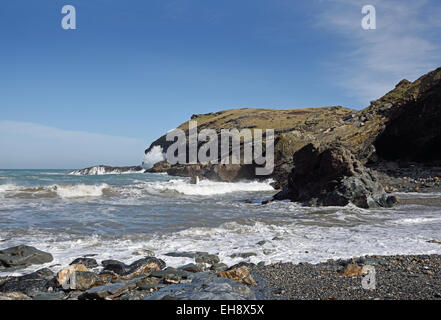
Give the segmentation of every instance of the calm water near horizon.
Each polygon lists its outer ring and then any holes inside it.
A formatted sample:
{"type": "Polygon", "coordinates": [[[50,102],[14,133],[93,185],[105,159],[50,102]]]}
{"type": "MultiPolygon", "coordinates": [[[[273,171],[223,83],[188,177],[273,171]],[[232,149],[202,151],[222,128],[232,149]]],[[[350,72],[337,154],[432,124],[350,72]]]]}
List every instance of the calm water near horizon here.
{"type": "MultiPolygon", "coordinates": [[[[230,258],[231,254],[250,252],[256,254],[246,259],[255,263],[262,261],[269,263],[283,261],[316,263],[331,258],[345,258],[369,254],[420,254],[441,253],[441,246],[426,241],[441,238],[441,208],[439,204],[440,194],[398,194],[405,202],[391,209],[364,210],[353,206],[320,208],[309,208],[287,202],[276,202],[266,205],[260,205],[262,200],[271,197],[275,192],[268,182],[249,182],[229,183],[202,181],[196,185],[190,184],[188,179],[159,174],[140,173],[87,176],[69,175],[67,170],[0,170],[0,249],[22,244],[31,245],[53,254],[55,260],[46,266],[56,270],[82,255],[93,255],[98,261],[110,258],[128,262],[141,258],[133,253],[141,249],[152,250],[169,265],[176,266],[191,262],[190,258],[177,258],[165,256],[168,251],[205,251],[218,254],[223,262],[231,264],[244,260],[240,258],[230,258]],[[266,241],[263,245],[257,242],[266,241]]],[[[33,266],[14,274],[25,273],[45,266],[33,266]]]]}

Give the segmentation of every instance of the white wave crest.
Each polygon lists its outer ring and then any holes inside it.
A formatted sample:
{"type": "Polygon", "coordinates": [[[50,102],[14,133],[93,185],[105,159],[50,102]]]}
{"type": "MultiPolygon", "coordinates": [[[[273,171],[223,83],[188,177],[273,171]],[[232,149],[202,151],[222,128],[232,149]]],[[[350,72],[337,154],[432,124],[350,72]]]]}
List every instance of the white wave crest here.
{"type": "Polygon", "coordinates": [[[99,197],[103,195],[103,190],[109,187],[107,184],[93,185],[77,184],[79,185],[57,185],[53,187],[57,194],[62,198],[73,198],[94,197],[99,197]]]}
{"type": "Polygon", "coordinates": [[[147,186],[157,191],[164,192],[168,191],[177,192],[181,194],[195,196],[199,195],[202,196],[207,196],[224,194],[238,192],[247,192],[270,191],[274,191],[274,188],[270,184],[271,181],[260,182],[256,181],[242,182],[231,183],[225,182],[216,182],[208,180],[203,180],[196,184],[190,184],[188,180],[173,179],[166,182],[158,182],[148,183],[147,186]]]}

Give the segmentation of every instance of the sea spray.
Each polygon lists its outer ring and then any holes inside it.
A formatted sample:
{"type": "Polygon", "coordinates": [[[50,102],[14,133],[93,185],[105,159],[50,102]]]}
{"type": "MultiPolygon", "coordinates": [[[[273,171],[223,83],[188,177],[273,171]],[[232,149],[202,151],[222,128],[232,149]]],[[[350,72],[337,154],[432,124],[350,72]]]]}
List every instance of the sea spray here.
{"type": "Polygon", "coordinates": [[[145,154],[144,159],[142,165],[143,168],[148,169],[152,168],[154,164],[158,162],[163,161],[166,159],[166,155],[163,151],[162,147],[157,145],[158,146],[153,146],[153,147],[149,152],[145,154]]]}

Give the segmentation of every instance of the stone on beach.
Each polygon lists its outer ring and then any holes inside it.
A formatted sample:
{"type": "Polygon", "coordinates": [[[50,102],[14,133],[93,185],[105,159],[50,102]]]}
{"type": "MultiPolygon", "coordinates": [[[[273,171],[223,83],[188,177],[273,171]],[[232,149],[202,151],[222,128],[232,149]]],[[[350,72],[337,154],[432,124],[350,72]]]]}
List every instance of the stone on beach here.
{"type": "Polygon", "coordinates": [[[245,266],[241,266],[236,268],[235,268],[219,273],[218,276],[221,277],[233,280],[237,282],[246,284],[251,285],[255,285],[257,284],[254,279],[250,273],[249,269],[245,266]]]}
{"type": "Polygon", "coordinates": [[[7,293],[20,292],[30,296],[32,296],[38,293],[45,292],[57,286],[54,276],[54,273],[50,270],[45,268],[26,275],[15,277],[10,277],[5,280],[0,286],[0,293],[7,293]]]}
{"type": "Polygon", "coordinates": [[[44,264],[53,261],[53,256],[49,253],[39,250],[34,247],[23,245],[18,246],[14,247],[3,250],[0,250],[0,266],[9,267],[23,266],[23,267],[36,264],[44,264]]]}
{"type": "Polygon", "coordinates": [[[235,282],[235,281],[219,277],[209,274],[200,274],[190,283],[172,285],[162,289],[157,292],[150,297],[149,297],[144,300],[162,300],[166,299],[187,300],[255,300],[256,298],[254,293],[248,286],[235,282]]]}

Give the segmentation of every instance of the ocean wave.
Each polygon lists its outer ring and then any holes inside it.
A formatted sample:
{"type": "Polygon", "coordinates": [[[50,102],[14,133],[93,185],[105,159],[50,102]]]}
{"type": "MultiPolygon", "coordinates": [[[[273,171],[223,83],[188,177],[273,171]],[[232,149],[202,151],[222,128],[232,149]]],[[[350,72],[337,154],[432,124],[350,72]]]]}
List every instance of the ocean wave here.
{"type": "Polygon", "coordinates": [[[30,187],[13,185],[12,184],[4,185],[0,185],[0,194],[9,198],[49,198],[57,196],[61,198],[76,198],[99,197],[103,195],[105,189],[110,187],[105,183],[98,185],[88,185],[84,184],[70,185],[61,185],[39,186],[30,187]]]}
{"type": "Polygon", "coordinates": [[[270,191],[274,191],[274,188],[270,185],[271,181],[270,180],[263,182],[253,181],[229,183],[227,182],[218,182],[207,180],[203,180],[196,184],[192,184],[187,180],[173,179],[166,182],[149,182],[145,183],[145,187],[156,192],[172,192],[192,196],[206,196],[219,195],[237,192],[249,192],[270,191]]]}
{"type": "Polygon", "coordinates": [[[67,185],[55,186],[55,190],[58,195],[62,198],[71,198],[94,197],[98,197],[103,195],[103,190],[110,187],[105,183],[98,185],[87,185],[83,184],[73,185],[67,185]]]}

